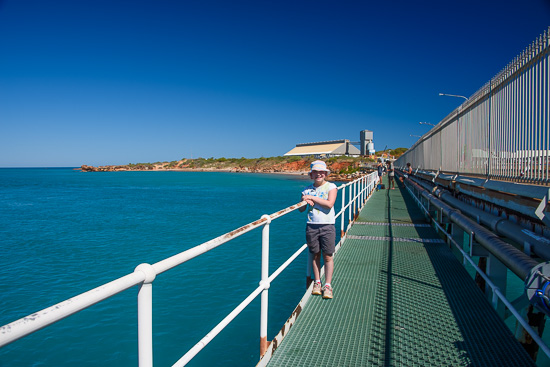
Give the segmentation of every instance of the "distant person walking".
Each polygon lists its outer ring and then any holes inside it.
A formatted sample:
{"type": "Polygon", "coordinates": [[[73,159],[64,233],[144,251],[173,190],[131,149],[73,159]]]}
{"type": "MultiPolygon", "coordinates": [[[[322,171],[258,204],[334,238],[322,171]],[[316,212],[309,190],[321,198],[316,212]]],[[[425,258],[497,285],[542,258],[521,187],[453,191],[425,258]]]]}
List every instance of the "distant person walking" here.
{"type": "Polygon", "coordinates": [[[391,189],[394,190],[395,188],[395,184],[394,175],[395,175],[393,162],[392,162],[389,160],[387,160],[386,163],[387,167],[388,177],[389,182],[388,184],[388,188],[389,190],[391,185],[391,189]]]}
{"type": "Polygon", "coordinates": [[[306,239],[310,254],[313,254],[312,266],[315,279],[312,292],[313,295],[319,295],[323,294],[323,298],[328,299],[333,298],[333,291],[331,283],[334,268],[333,255],[335,251],[335,217],[334,204],[337,197],[337,186],[325,180],[330,172],[327,168],[326,163],[322,161],[315,161],[311,163],[309,175],[314,182],[302,191],[302,201],[306,201],[308,205],[298,208],[302,212],[307,209],[306,239]],[[324,287],[321,286],[320,267],[321,250],[323,255],[325,270],[325,283],[324,287]]]}
{"type": "Polygon", "coordinates": [[[379,184],[382,184],[382,179],[385,168],[382,162],[382,159],[380,158],[378,158],[377,171],[379,179],[379,184]]]}

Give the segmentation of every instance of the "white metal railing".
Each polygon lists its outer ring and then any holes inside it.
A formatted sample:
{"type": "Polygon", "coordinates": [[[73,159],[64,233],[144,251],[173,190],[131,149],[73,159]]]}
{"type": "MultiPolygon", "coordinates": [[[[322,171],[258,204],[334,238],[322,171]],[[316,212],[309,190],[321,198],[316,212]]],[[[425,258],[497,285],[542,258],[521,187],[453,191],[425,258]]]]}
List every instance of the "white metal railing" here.
{"type": "MultiPolygon", "coordinates": [[[[463,257],[464,263],[468,262],[485,281],[487,285],[492,291],[492,298],[491,302],[494,309],[497,309],[499,299],[522,326],[525,330],[532,338],[546,355],[550,358],[550,349],[538,334],[521,315],[501,291],[499,287],[495,285],[488,275],[480,268],[478,266],[468,253],[463,250],[461,245],[456,242],[452,237],[438,222],[437,218],[434,218],[429,211],[423,204],[421,200],[414,194],[407,184],[406,188],[426,215],[432,219],[432,223],[444,234],[449,242],[453,244],[463,257]]],[[[474,234],[470,234],[470,240],[474,234]]]]}
{"type": "MultiPolygon", "coordinates": [[[[260,357],[265,351],[267,346],[267,318],[268,290],[272,281],[285,269],[308,247],[304,244],[274,272],[269,276],[269,227],[271,222],[305,205],[304,201],[269,215],[263,215],[260,219],[192,248],[153,264],[141,264],[136,267],[134,272],[47,308],[0,327],[0,348],[10,343],[137,285],[140,285],[138,296],[138,350],[140,367],[153,365],[152,299],[152,283],[159,274],[184,263],[242,235],[255,229],[262,227],[262,242],[261,279],[258,287],[202,339],[176,362],[173,366],[184,366],[198,353],[243,310],[261,293],[260,357]]],[[[354,217],[371,194],[378,179],[377,173],[375,172],[338,187],[342,197],[342,207],[335,217],[340,219],[341,230],[342,234],[339,245],[345,240],[345,231],[351,226],[354,217]],[[345,227],[345,211],[349,213],[347,229],[345,227]]]]}
{"type": "Polygon", "coordinates": [[[410,149],[397,160],[396,166],[404,167],[409,161],[413,168],[452,173],[480,175],[489,178],[521,182],[550,183],[550,27],[500,72],[463,103],[418,140],[410,149]]]}

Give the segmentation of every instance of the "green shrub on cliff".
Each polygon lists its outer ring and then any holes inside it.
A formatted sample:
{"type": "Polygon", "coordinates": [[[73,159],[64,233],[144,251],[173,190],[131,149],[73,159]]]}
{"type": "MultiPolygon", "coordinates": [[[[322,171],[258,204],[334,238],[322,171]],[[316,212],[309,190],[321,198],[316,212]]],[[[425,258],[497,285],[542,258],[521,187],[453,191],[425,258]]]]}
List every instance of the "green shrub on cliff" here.
{"type": "MultiPolygon", "coordinates": [[[[244,168],[253,171],[268,171],[271,169],[279,170],[286,164],[304,161],[304,164],[299,166],[309,166],[309,163],[317,159],[313,156],[304,157],[294,156],[285,156],[263,157],[256,158],[228,158],[224,157],[216,158],[212,157],[208,158],[204,158],[200,157],[195,159],[183,158],[179,161],[146,163],[130,163],[125,166],[120,166],[116,168],[132,170],[154,170],[156,165],[159,169],[176,169],[180,168],[201,169],[240,169],[244,168]]],[[[358,171],[360,166],[366,166],[368,162],[373,162],[374,160],[368,157],[332,157],[323,159],[329,164],[345,162],[349,164],[349,167],[340,171],[341,174],[350,174],[358,171]]],[[[406,148],[399,148],[386,151],[397,158],[397,157],[407,150],[406,148]]]]}

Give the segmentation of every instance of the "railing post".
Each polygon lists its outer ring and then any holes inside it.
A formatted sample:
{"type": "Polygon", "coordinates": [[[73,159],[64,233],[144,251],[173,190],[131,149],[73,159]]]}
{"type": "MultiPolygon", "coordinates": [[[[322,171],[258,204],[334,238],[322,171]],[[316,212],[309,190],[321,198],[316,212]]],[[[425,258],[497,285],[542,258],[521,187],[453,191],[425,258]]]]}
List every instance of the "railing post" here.
{"type": "Polygon", "coordinates": [[[140,264],[135,268],[134,272],[141,272],[145,274],[145,278],[138,292],[138,347],[139,367],[153,367],[153,351],[152,328],[152,283],[156,276],[156,273],[151,264],[140,264]]]}
{"type": "Polygon", "coordinates": [[[355,214],[355,204],[356,196],[355,187],[355,183],[353,182],[351,182],[350,187],[350,200],[351,198],[350,207],[351,210],[350,215],[350,222],[354,220],[355,214]]]}
{"type": "Polygon", "coordinates": [[[264,215],[260,218],[267,220],[262,230],[262,248],[261,271],[261,278],[260,285],[264,285],[264,289],[261,294],[261,320],[260,331],[260,358],[264,355],[268,347],[267,337],[268,321],[268,290],[270,286],[269,279],[269,228],[271,221],[270,215],[264,215]]]}
{"type": "Polygon", "coordinates": [[[365,205],[368,197],[368,183],[367,176],[363,176],[362,180],[363,188],[363,194],[362,205],[362,209],[365,205]]]}
{"type": "Polygon", "coordinates": [[[360,197],[359,212],[362,210],[364,203],[364,188],[365,190],[364,182],[363,178],[360,178],[359,182],[360,192],[360,197]]]}
{"type": "Polygon", "coordinates": [[[361,208],[362,210],[365,205],[368,197],[368,181],[367,176],[363,176],[362,181],[363,189],[362,206],[361,208]]]}
{"type": "Polygon", "coordinates": [[[340,217],[341,223],[341,237],[343,237],[345,233],[344,230],[345,218],[345,186],[344,189],[340,190],[342,191],[342,205],[341,207],[342,209],[340,217]]]}
{"type": "Polygon", "coordinates": [[[353,201],[352,192],[352,185],[350,185],[348,186],[349,192],[348,210],[348,226],[350,222],[351,224],[352,222],[352,199],[353,201]]]}
{"type": "Polygon", "coordinates": [[[356,181],[354,182],[353,183],[353,220],[355,221],[357,218],[357,214],[359,211],[359,186],[357,181],[356,181]]]}
{"type": "Polygon", "coordinates": [[[364,177],[361,177],[360,181],[361,193],[361,199],[360,210],[363,208],[365,200],[365,187],[366,189],[365,181],[364,177]]]}
{"type": "Polygon", "coordinates": [[[365,185],[364,187],[364,182],[363,178],[360,178],[359,182],[360,192],[360,200],[359,210],[360,212],[363,207],[364,201],[364,191],[365,185]]]}
{"type": "Polygon", "coordinates": [[[365,206],[369,196],[370,191],[369,190],[369,180],[368,176],[364,176],[363,180],[364,184],[364,190],[363,203],[363,207],[365,206]]]}

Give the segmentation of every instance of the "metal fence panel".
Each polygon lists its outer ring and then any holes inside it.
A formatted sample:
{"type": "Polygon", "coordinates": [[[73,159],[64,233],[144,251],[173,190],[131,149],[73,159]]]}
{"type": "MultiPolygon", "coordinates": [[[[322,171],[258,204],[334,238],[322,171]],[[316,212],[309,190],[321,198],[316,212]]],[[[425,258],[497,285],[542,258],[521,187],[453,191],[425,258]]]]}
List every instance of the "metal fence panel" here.
{"type": "Polygon", "coordinates": [[[414,144],[410,149],[397,160],[396,165],[403,167],[409,161],[414,168],[436,172],[441,171],[448,173],[467,174],[495,179],[544,184],[550,183],[550,61],[550,27],[546,31],[513,60],[500,72],[414,144]]]}

